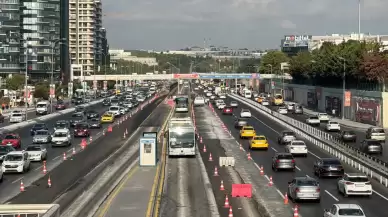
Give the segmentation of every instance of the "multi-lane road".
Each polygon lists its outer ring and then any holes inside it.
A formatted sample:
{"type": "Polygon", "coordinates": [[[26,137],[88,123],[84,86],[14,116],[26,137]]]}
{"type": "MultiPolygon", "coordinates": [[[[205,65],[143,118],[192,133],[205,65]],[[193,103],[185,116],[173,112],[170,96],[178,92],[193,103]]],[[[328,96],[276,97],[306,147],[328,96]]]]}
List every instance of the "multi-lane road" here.
{"type": "MultiPolygon", "coordinates": [[[[283,126],[279,125],[260,113],[241,103],[239,107],[233,111],[233,116],[227,116],[223,115],[218,111],[222,120],[231,132],[234,137],[242,144],[245,149],[248,149],[249,145],[247,140],[241,140],[239,137],[239,130],[234,128],[234,122],[239,116],[241,109],[245,108],[250,110],[253,116],[248,121],[255,129],[257,134],[266,136],[269,142],[270,147],[268,151],[252,151],[252,158],[258,165],[262,165],[266,174],[273,177],[274,184],[279,189],[279,193],[285,194],[287,190],[288,184],[294,177],[301,176],[306,176],[315,177],[313,171],[313,165],[316,160],[320,158],[331,157],[325,152],[321,150],[316,146],[306,141],[309,151],[308,158],[296,158],[297,171],[293,172],[274,172],[271,168],[272,158],[275,152],[283,152],[285,147],[277,143],[278,135],[282,131],[287,129],[283,126]]],[[[322,216],[323,209],[330,208],[333,203],[355,203],[361,205],[368,217],[379,217],[385,216],[385,212],[381,212],[379,208],[388,205],[388,190],[378,183],[372,180],[374,193],[370,198],[362,197],[354,197],[344,198],[337,190],[337,179],[326,179],[322,178],[320,181],[321,192],[322,198],[320,204],[312,203],[301,203],[299,209],[302,216],[322,216]]],[[[356,170],[344,164],[345,172],[348,173],[357,172],[356,170]]],[[[228,98],[224,101],[228,104],[233,100],[228,98]]]]}

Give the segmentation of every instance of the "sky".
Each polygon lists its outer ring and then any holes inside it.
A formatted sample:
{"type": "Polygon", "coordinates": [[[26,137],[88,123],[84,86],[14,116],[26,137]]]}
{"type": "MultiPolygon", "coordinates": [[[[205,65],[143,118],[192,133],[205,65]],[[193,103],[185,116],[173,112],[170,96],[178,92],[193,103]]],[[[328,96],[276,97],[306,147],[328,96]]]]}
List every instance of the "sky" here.
{"type": "MultiPolygon", "coordinates": [[[[208,45],[225,46],[232,48],[267,49],[274,49],[279,48],[281,39],[286,35],[326,35],[335,33],[346,34],[353,32],[358,32],[358,0],[102,0],[103,8],[103,25],[107,30],[110,49],[174,50],[192,46],[203,46],[205,37],[208,45]]],[[[375,34],[387,34],[388,30],[386,25],[388,0],[361,0],[361,32],[375,34]]]]}

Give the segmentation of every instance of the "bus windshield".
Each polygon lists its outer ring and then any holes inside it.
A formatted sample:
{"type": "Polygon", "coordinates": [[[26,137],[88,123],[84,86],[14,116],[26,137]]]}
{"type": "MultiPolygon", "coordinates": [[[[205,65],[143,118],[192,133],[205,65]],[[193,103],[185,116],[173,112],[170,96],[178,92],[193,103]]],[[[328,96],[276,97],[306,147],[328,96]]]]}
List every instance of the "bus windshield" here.
{"type": "Polygon", "coordinates": [[[170,135],[169,140],[171,149],[172,148],[190,148],[194,147],[195,140],[195,136],[194,132],[172,132],[170,130],[170,135]]]}

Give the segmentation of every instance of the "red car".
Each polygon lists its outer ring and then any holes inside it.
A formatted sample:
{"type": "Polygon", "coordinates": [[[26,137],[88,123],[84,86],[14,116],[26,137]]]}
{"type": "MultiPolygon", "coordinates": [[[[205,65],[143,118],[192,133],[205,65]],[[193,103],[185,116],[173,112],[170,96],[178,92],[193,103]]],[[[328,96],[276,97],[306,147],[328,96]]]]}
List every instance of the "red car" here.
{"type": "Polygon", "coordinates": [[[89,125],[86,123],[77,123],[74,128],[74,137],[88,137],[90,136],[89,125]]]}
{"type": "Polygon", "coordinates": [[[21,148],[21,139],[19,135],[17,134],[12,133],[8,134],[5,134],[2,140],[2,145],[9,145],[16,149],[21,148]]]}
{"type": "Polygon", "coordinates": [[[55,109],[58,110],[62,110],[66,109],[66,107],[65,103],[61,102],[59,102],[55,105],[55,109]]]}
{"type": "Polygon", "coordinates": [[[232,115],[233,113],[233,108],[230,106],[225,106],[222,113],[226,115],[232,115]]]}

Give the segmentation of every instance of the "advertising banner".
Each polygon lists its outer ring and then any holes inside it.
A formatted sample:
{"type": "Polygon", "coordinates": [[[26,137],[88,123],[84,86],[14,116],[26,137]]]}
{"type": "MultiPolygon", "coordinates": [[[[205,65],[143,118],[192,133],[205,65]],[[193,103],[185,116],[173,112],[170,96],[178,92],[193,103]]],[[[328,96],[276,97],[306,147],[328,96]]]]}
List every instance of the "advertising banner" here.
{"type": "Polygon", "coordinates": [[[49,89],[50,93],[49,91],[50,97],[51,98],[55,98],[55,84],[50,84],[50,91],[49,89]]]}
{"type": "Polygon", "coordinates": [[[313,40],[311,35],[285,35],[283,40],[282,41],[282,46],[285,47],[305,47],[309,45],[309,41],[313,40]]]}
{"type": "Polygon", "coordinates": [[[344,105],[346,107],[350,107],[351,105],[351,92],[349,91],[345,91],[344,95],[345,97],[344,96],[345,100],[344,105]]]}
{"type": "Polygon", "coordinates": [[[156,152],[157,138],[150,138],[142,137],[139,142],[140,148],[140,166],[156,166],[157,161],[156,157],[156,152]]]}
{"type": "Polygon", "coordinates": [[[173,78],[176,79],[198,79],[199,77],[199,75],[197,74],[173,74],[173,78]]]}
{"type": "Polygon", "coordinates": [[[252,75],[250,74],[217,74],[211,75],[207,74],[209,75],[199,75],[200,79],[252,79],[252,75]]]}
{"type": "Polygon", "coordinates": [[[107,81],[103,81],[103,90],[106,91],[107,89],[107,81]]]}

